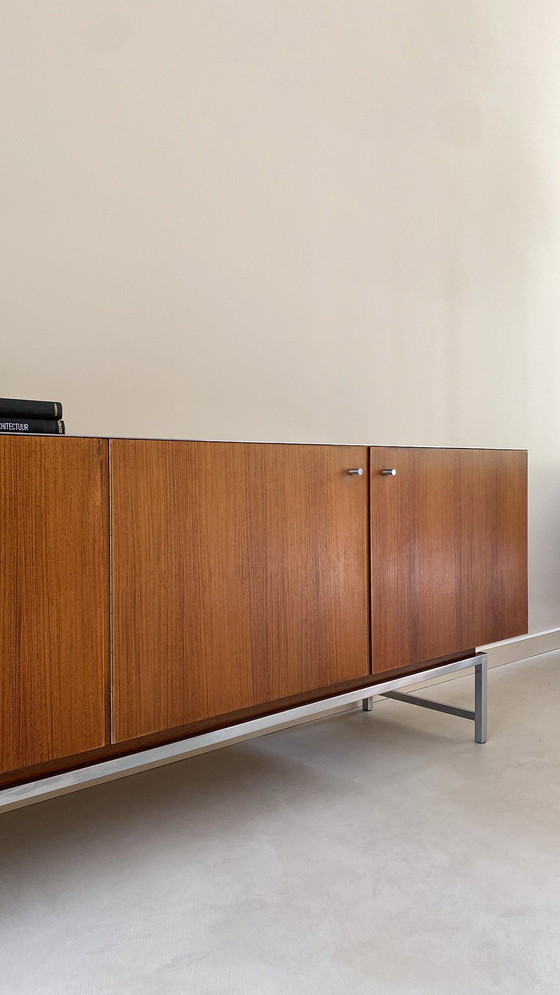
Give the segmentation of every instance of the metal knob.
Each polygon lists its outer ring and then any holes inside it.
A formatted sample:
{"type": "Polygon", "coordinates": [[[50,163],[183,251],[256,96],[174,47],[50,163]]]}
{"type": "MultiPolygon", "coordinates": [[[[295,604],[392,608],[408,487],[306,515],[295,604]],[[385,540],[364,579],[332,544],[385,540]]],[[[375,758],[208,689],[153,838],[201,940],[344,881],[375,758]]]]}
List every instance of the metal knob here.
{"type": "Polygon", "coordinates": [[[396,476],[397,472],[396,468],[386,468],[381,470],[383,476],[396,476]]]}
{"type": "Polygon", "coordinates": [[[363,475],[363,468],[359,467],[361,468],[356,468],[348,469],[348,474],[351,475],[359,475],[359,476],[363,475]]]}

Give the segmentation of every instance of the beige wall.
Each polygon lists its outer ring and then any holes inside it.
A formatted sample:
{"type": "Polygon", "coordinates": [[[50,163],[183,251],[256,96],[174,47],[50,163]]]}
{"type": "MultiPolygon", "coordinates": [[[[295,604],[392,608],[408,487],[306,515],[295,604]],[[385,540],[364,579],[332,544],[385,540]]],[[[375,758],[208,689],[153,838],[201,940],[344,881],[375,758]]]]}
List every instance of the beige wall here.
{"type": "Polygon", "coordinates": [[[0,61],[3,67],[2,373],[0,394],[62,399],[70,433],[230,439],[530,448],[531,466],[531,629],[560,626],[560,59],[560,7],[556,0],[151,0],[4,0],[0,6],[0,61]]]}

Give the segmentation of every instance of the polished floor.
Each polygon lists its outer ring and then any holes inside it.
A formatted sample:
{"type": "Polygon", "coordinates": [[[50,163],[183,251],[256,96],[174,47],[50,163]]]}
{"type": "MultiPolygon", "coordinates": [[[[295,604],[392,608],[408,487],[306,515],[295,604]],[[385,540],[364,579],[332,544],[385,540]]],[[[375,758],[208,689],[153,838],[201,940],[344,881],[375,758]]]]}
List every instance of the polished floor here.
{"type": "MultiPolygon", "coordinates": [[[[327,995],[523,995],[560,992],[560,653],[551,653],[489,672],[489,741],[484,747],[472,743],[472,723],[389,700],[376,703],[372,714],[356,710],[0,816],[0,990],[3,995],[327,995]]],[[[429,696],[471,708],[472,676],[431,687],[429,696]]]]}

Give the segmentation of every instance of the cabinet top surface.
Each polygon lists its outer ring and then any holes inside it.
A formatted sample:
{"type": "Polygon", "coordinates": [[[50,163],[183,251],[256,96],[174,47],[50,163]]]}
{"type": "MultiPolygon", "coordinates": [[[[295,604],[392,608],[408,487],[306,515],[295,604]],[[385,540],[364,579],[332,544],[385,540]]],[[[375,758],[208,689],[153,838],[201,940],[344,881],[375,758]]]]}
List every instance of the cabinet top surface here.
{"type": "Polygon", "coordinates": [[[130,436],[97,436],[65,434],[61,435],[41,433],[9,433],[0,433],[0,439],[25,439],[30,438],[41,439],[46,443],[64,443],[65,440],[76,439],[107,441],[148,442],[179,442],[203,444],[251,445],[306,447],[361,448],[434,450],[495,451],[528,452],[526,449],[514,447],[480,446],[395,445],[388,443],[378,443],[374,444],[369,442],[355,443],[301,442],[258,440],[202,439],[189,438],[130,436]]]}

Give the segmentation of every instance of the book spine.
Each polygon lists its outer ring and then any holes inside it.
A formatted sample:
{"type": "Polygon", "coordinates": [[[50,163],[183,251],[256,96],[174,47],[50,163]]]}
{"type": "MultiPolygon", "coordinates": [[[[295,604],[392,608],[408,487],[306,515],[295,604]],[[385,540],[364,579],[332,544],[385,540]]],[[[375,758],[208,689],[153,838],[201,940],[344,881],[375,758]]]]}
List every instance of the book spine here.
{"type": "Polygon", "coordinates": [[[0,434],[65,434],[65,426],[63,419],[49,419],[15,418],[11,417],[7,419],[0,416],[0,434]]]}
{"type": "Polygon", "coordinates": [[[19,399],[0,398],[0,419],[25,419],[29,418],[42,419],[61,419],[63,414],[62,404],[57,401],[39,401],[19,399]]]}

